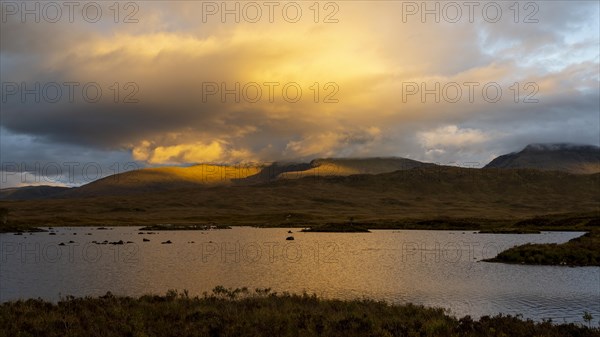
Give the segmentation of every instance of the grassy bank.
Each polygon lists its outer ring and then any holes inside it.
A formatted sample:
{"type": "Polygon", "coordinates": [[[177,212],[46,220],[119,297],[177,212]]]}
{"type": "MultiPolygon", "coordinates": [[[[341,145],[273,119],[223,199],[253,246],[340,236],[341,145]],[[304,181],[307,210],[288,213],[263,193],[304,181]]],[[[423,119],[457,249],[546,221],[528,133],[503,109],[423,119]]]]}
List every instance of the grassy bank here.
{"type": "Polygon", "coordinates": [[[309,228],[302,229],[302,232],[326,232],[349,233],[367,233],[371,232],[368,229],[370,224],[341,223],[340,223],[326,223],[328,224],[313,226],[309,228]]]}
{"type": "Polygon", "coordinates": [[[497,262],[521,264],[542,265],[592,266],[600,266],[600,231],[596,230],[562,244],[528,244],[514,247],[500,253],[497,257],[485,261],[490,262],[497,262]]]}
{"type": "Polygon", "coordinates": [[[68,298],[56,304],[35,300],[12,302],[0,305],[0,336],[149,336],[345,336],[411,336],[460,337],[496,336],[527,337],[535,336],[556,337],[580,336],[585,337],[600,336],[600,329],[571,324],[554,325],[550,322],[536,323],[509,316],[482,317],[478,322],[468,317],[457,319],[446,315],[442,309],[427,308],[410,304],[398,306],[369,300],[342,301],[338,300],[327,300],[308,295],[275,294],[266,289],[251,292],[246,289],[229,290],[218,286],[212,294],[194,298],[171,291],[165,296],[144,296],[140,298],[116,297],[109,294],[99,298],[68,298]]]}
{"type": "MultiPolygon", "coordinates": [[[[140,226],[147,230],[201,230],[215,226],[219,229],[235,226],[249,226],[275,228],[310,228],[313,232],[326,232],[363,231],[377,229],[457,230],[470,230],[484,233],[531,234],[541,231],[583,231],[600,230],[600,215],[596,212],[579,212],[552,214],[530,217],[503,218],[435,216],[431,214],[427,217],[410,216],[409,212],[395,218],[375,217],[361,217],[352,222],[347,220],[353,216],[330,214],[330,218],[322,218],[295,213],[247,214],[229,214],[225,217],[211,219],[211,221],[201,218],[190,217],[181,220],[181,214],[173,215],[173,218],[168,218],[163,214],[150,215],[134,220],[124,217],[116,220],[108,216],[101,220],[102,213],[92,213],[97,219],[91,220],[82,214],[78,221],[74,219],[64,222],[61,213],[56,213],[51,216],[38,212],[33,208],[29,210],[28,216],[21,216],[20,211],[6,208],[9,212],[6,223],[0,222],[0,233],[36,230],[40,227],[73,227],[82,226],[95,227],[140,226]],[[38,215],[39,219],[29,219],[29,214],[38,215]],[[166,223],[171,225],[161,225],[156,223],[166,223]]],[[[77,211],[82,213],[85,208],[77,211]]]]}
{"type": "MultiPolygon", "coordinates": [[[[495,218],[475,217],[467,218],[440,216],[433,218],[370,218],[354,221],[354,217],[332,214],[333,221],[327,221],[323,218],[292,212],[288,213],[264,214],[259,215],[250,213],[243,216],[234,213],[214,222],[192,221],[193,216],[184,221],[175,216],[173,221],[166,220],[164,215],[153,217],[141,217],[137,223],[123,217],[121,222],[107,219],[103,221],[82,218],[79,222],[66,222],[59,216],[48,217],[41,215],[43,225],[51,227],[56,226],[91,226],[104,225],[115,226],[124,225],[135,226],[148,225],[141,230],[205,230],[209,228],[223,229],[238,225],[265,227],[290,227],[305,228],[307,232],[367,232],[371,229],[467,230],[479,231],[483,233],[514,234],[533,234],[542,231],[582,231],[591,233],[562,245],[552,244],[530,244],[510,249],[487,261],[523,264],[584,266],[600,266],[600,215],[596,212],[578,212],[551,214],[541,216],[509,218],[495,218]],[[172,225],[147,224],[160,219],[172,225]]],[[[40,222],[21,217],[18,211],[12,211],[7,207],[2,207],[4,216],[0,224],[0,233],[36,231],[35,224],[40,222]]],[[[9,207],[17,203],[8,203],[9,207]]],[[[36,214],[32,208],[31,213],[36,214]]],[[[94,216],[102,216],[98,213],[94,216]]]]}
{"type": "Polygon", "coordinates": [[[190,225],[179,224],[175,225],[169,224],[159,224],[155,225],[147,226],[140,228],[140,231],[174,231],[197,230],[202,230],[200,231],[215,229],[231,229],[231,227],[226,225],[213,225],[209,224],[203,225],[194,224],[190,225]]]}

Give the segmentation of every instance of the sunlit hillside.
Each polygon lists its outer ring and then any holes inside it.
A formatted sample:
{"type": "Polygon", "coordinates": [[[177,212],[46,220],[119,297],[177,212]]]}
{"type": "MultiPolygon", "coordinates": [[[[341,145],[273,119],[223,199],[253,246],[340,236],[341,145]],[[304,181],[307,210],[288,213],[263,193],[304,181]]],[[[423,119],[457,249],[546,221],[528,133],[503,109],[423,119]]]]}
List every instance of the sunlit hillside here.
{"type": "Polygon", "coordinates": [[[236,165],[232,166],[218,165],[202,164],[189,167],[166,167],[142,169],[111,176],[104,178],[71,191],[71,195],[84,196],[90,196],[112,194],[134,191],[137,193],[142,192],[154,192],[162,190],[169,190],[181,188],[188,188],[196,186],[217,186],[230,185],[234,179],[242,179],[258,173],[262,168],[258,166],[246,165],[236,165]]]}
{"type": "Polygon", "coordinates": [[[279,175],[279,178],[286,179],[296,179],[306,177],[333,176],[347,176],[355,174],[378,174],[410,169],[420,167],[431,166],[435,164],[426,163],[404,158],[329,158],[325,159],[316,159],[311,162],[311,168],[306,170],[300,171],[286,172],[279,175]]]}

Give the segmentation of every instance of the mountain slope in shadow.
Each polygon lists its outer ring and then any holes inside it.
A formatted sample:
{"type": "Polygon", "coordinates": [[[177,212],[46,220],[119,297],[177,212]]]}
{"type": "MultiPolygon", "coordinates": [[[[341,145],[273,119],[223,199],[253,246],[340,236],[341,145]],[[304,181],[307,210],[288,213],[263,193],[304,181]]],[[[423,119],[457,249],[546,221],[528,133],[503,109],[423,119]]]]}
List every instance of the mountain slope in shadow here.
{"type": "Polygon", "coordinates": [[[544,170],[550,170],[563,171],[578,174],[590,174],[600,172],[600,147],[589,145],[580,145],[561,143],[556,144],[531,144],[525,147],[522,151],[508,154],[497,157],[483,168],[530,168],[544,170]]]}
{"type": "Polygon", "coordinates": [[[30,200],[41,199],[51,197],[57,195],[70,189],[71,188],[66,187],[54,186],[26,186],[24,187],[10,188],[4,189],[0,189],[0,200],[30,200]]]}
{"type": "Polygon", "coordinates": [[[193,186],[181,189],[129,195],[113,194],[82,198],[52,198],[29,201],[12,201],[1,205],[9,208],[13,225],[28,224],[57,226],[78,224],[97,225],[151,224],[170,223],[177,224],[212,223],[256,225],[292,225],[304,226],[309,223],[343,222],[352,217],[361,222],[385,223],[416,219],[432,220],[446,218],[469,219],[499,219],[512,220],[553,213],[593,213],[597,217],[600,198],[597,189],[600,173],[587,175],[529,169],[484,170],[442,166],[433,166],[372,175],[324,176],[319,178],[281,179],[266,183],[251,185],[217,185],[201,188],[193,186]]]}

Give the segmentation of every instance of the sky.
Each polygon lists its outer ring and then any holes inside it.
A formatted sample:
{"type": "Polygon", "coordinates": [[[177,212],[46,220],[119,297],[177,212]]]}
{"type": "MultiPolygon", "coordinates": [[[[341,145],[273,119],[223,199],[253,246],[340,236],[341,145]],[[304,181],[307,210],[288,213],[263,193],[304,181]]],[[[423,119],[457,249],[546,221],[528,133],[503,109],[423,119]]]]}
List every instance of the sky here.
{"type": "Polygon", "coordinates": [[[314,158],[395,156],[442,164],[481,167],[499,155],[519,150],[531,143],[571,143],[600,145],[600,10],[598,1],[532,1],[434,2],[389,1],[205,2],[198,1],[48,2],[2,1],[0,28],[0,77],[2,84],[0,124],[1,187],[31,185],[79,185],[107,175],[135,168],[204,163],[228,164],[309,161],[314,158]]]}

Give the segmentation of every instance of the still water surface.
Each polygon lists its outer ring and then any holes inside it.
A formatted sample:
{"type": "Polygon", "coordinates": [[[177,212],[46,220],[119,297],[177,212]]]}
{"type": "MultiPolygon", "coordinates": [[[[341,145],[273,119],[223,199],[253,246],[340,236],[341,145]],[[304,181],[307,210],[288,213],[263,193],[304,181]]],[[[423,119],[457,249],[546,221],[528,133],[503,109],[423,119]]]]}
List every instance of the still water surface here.
{"type": "Polygon", "coordinates": [[[596,318],[600,317],[600,267],[564,267],[511,265],[481,262],[512,246],[527,243],[562,243],[583,234],[574,232],[545,232],[541,234],[480,234],[470,231],[381,230],[370,233],[301,233],[296,229],[264,229],[237,227],[227,230],[160,232],[139,234],[138,227],[117,227],[107,230],[79,227],[75,228],[54,228],[55,235],[39,233],[21,235],[0,234],[0,301],[41,297],[55,302],[62,296],[104,295],[107,291],[121,295],[163,294],[170,289],[187,290],[193,295],[200,295],[218,285],[229,287],[271,288],[275,291],[306,292],[332,298],[372,298],[397,303],[409,302],[447,308],[452,315],[477,317],[499,313],[518,314],[537,320],[550,318],[557,322],[581,322],[583,311],[588,311],[596,318]],[[105,241],[132,241],[123,245],[94,244],[105,241]],[[286,241],[287,236],[293,236],[296,240],[286,241]],[[173,244],[161,244],[169,239],[173,244]]]}

